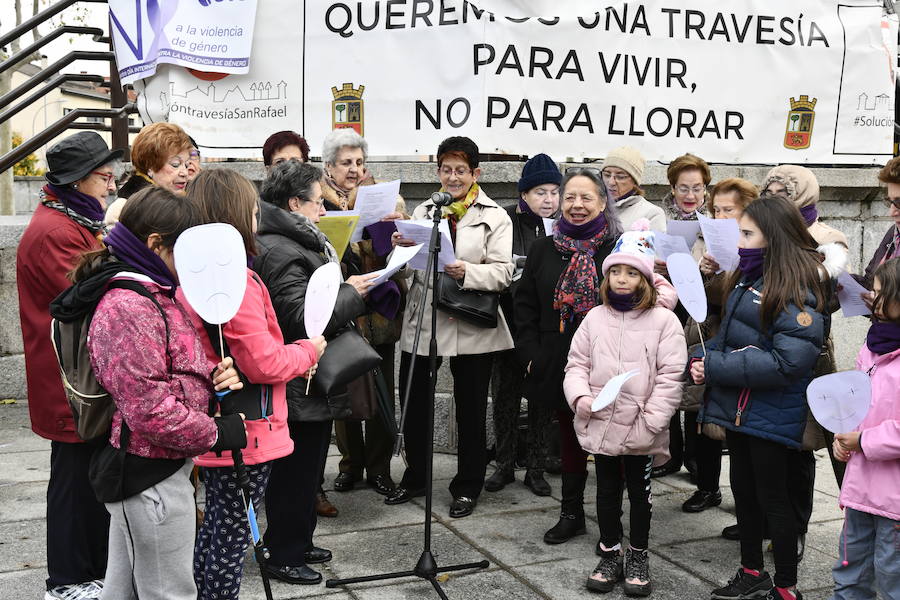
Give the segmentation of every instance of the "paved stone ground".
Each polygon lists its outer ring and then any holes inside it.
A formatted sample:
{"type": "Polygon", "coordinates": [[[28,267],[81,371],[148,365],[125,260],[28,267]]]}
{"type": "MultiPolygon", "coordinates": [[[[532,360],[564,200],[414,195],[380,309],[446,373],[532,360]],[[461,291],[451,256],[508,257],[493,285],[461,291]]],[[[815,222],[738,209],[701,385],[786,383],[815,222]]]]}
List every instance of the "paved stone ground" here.
{"type": "MultiPolygon", "coordinates": [[[[546,546],[541,540],[544,530],[556,522],[560,486],[559,477],[548,477],[555,493],[547,499],[534,496],[519,481],[498,493],[484,493],[473,516],[459,520],[448,518],[449,494],[446,488],[455,469],[455,456],[440,453],[435,460],[435,509],[433,513],[433,550],[440,565],[489,559],[489,569],[451,574],[443,585],[450,599],[565,599],[586,597],[584,581],[595,563],[596,521],[592,516],[588,534],[561,546],[546,546]]],[[[0,599],[41,598],[45,576],[45,498],[49,467],[49,443],[29,432],[26,404],[0,405],[0,599]]],[[[718,537],[721,528],[734,522],[734,504],[727,486],[723,488],[725,499],[722,506],[693,516],[682,513],[679,506],[693,491],[685,471],[653,482],[654,506],[651,545],[655,599],[706,599],[711,588],[726,581],[738,564],[738,544],[718,537]]],[[[320,519],[315,542],[334,551],[334,561],[322,569],[326,578],[358,576],[412,568],[421,552],[423,500],[393,507],[386,506],[373,491],[361,489],[342,494],[331,492],[330,497],[342,512],[337,519],[320,519]]],[[[800,589],[809,600],[824,600],[830,596],[830,567],[837,557],[841,514],[836,502],[837,490],[825,454],[818,461],[815,509],[810,527],[806,557],[800,566],[800,589]]],[[[437,598],[429,584],[418,580],[405,579],[336,589],[273,584],[276,599],[319,597],[366,600],[437,598]]],[[[256,564],[248,558],[242,598],[254,600],[264,598],[256,564]]],[[[327,487],[336,472],[337,450],[332,447],[328,468],[327,487]]],[[[593,515],[593,475],[588,483],[587,513],[593,515]]],[[[394,474],[398,480],[403,464],[395,459],[394,474]]],[[[604,596],[612,600],[623,597],[619,591],[604,596]]],[[[728,481],[726,457],[722,481],[728,481]]]]}

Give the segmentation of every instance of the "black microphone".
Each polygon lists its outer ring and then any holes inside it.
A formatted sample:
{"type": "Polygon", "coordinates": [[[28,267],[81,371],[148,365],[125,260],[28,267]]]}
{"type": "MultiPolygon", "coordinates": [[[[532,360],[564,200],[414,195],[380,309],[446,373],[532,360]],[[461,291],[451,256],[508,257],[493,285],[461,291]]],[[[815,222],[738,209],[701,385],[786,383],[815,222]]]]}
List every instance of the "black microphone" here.
{"type": "Polygon", "coordinates": [[[443,207],[452,204],[454,200],[450,193],[446,192],[436,192],[431,195],[431,200],[435,206],[443,207]]]}

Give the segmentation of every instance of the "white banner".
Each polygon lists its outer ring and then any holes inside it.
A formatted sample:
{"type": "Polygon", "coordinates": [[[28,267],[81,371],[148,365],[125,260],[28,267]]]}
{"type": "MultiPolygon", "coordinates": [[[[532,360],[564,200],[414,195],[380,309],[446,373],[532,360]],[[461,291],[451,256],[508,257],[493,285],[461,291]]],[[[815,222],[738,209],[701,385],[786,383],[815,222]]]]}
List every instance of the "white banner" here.
{"type": "Polygon", "coordinates": [[[168,119],[185,127],[207,156],[259,157],[262,143],[270,133],[289,128],[304,134],[317,155],[323,138],[333,127],[352,127],[366,135],[373,156],[434,154],[441,139],[451,135],[470,135],[484,152],[529,155],[544,151],[559,160],[604,156],[609,149],[626,144],[638,147],[647,159],[665,162],[688,151],[716,163],[870,164],[883,162],[892,154],[897,21],[883,18],[881,4],[870,0],[749,0],[727,3],[712,0],[617,2],[598,12],[596,3],[584,1],[446,0],[335,2],[328,0],[269,0],[259,5],[250,74],[206,82],[178,67],[163,70],[149,81],[139,104],[146,120],[168,119]]]}
{"type": "Polygon", "coordinates": [[[169,63],[202,71],[212,71],[222,73],[248,73],[249,67],[257,0],[243,0],[224,2],[220,0],[108,0],[109,12],[119,75],[123,85],[154,75],[159,63],[169,63]]]}

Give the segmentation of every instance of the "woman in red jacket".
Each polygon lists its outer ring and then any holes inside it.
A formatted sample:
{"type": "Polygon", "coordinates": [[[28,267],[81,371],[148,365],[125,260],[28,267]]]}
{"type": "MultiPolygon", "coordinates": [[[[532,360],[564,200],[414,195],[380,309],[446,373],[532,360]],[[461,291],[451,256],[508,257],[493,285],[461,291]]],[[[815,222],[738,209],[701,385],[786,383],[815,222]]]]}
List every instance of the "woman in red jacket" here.
{"type": "MultiPolygon", "coordinates": [[[[294,446],[287,427],[286,382],[307,373],[321,355],[326,343],[322,336],[285,344],[267,289],[257,275],[248,268],[246,292],[237,314],[223,326],[223,336],[228,352],[251,385],[249,389],[259,398],[263,419],[245,421],[248,443],[243,455],[249,473],[252,500],[257,510],[268,480],[272,460],[291,454],[294,446]]],[[[203,468],[202,475],[206,488],[206,512],[197,537],[194,558],[194,575],[200,600],[238,598],[244,557],[250,542],[250,534],[230,453],[216,454],[210,452],[194,459],[203,468]]],[[[232,170],[204,170],[188,187],[189,200],[194,203],[201,223],[223,222],[233,225],[242,235],[248,257],[256,255],[255,238],[258,209],[256,189],[250,181],[232,170]]],[[[307,552],[307,563],[323,562],[330,559],[330,552],[314,548],[307,552]]],[[[205,352],[210,359],[216,360],[219,355],[208,335],[201,335],[205,352]]],[[[197,331],[204,331],[204,321],[193,311],[189,313],[197,331]]]]}
{"type": "Polygon", "coordinates": [[[50,476],[47,493],[47,600],[78,593],[85,599],[99,598],[107,560],[109,515],[94,495],[88,481],[88,465],[95,446],[82,443],[76,434],[72,415],[59,377],[54,376],[58,368],[50,337],[49,303],[72,283],[66,278],[82,253],[100,248],[107,194],[115,189],[113,164],[123,155],[121,150],[111,151],[98,133],[85,131],[74,134],[51,146],[46,156],[50,170],[46,175],[47,183],[41,191],[41,199],[17,248],[16,269],[20,317],[24,348],[31,427],[36,434],[51,441],[50,476]]]}

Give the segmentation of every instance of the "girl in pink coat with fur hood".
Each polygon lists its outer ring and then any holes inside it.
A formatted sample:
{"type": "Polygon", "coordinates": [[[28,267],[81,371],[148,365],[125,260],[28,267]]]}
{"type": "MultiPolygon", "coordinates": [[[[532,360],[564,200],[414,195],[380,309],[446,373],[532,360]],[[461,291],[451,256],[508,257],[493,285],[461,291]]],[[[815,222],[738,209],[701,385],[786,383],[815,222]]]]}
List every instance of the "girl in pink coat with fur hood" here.
{"type": "Polygon", "coordinates": [[[651,590],[648,549],[651,512],[650,474],[655,456],[663,462],[668,459],[669,421],[679,405],[687,353],[683,330],[674,312],[658,304],[658,287],[669,287],[668,282],[653,273],[654,257],[653,233],[649,231],[631,231],[623,234],[601,267],[604,277],[600,290],[603,304],[591,310],[575,334],[570,348],[564,383],[566,399],[575,413],[574,428],[584,450],[594,454],[597,474],[597,510],[600,529],[600,561],[587,581],[587,588],[596,591],[610,592],[619,580],[623,580],[626,595],[648,595],[651,590]],[[626,381],[613,401],[595,412],[591,409],[594,399],[612,377],[637,369],[638,373],[626,381]],[[620,519],[623,487],[623,471],[630,503],[630,545],[622,559],[621,542],[623,531],[620,519]]]}
{"type": "Polygon", "coordinates": [[[832,600],[849,600],[857,598],[876,598],[876,588],[884,599],[896,599],[900,593],[900,398],[897,393],[900,388],[900,257],[884,262],[874,273],[873,322],[857,358],[856,369],[868,373],[871,379],[871,405],[865,417],[855,432],[836,434],[833,445],[835,458],[848,463],[840,495],[840,503],[845,511],[845,521],[840,543],[840,558],[832,569],[835,585],[832,600]]]}

